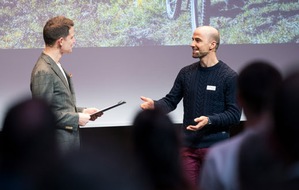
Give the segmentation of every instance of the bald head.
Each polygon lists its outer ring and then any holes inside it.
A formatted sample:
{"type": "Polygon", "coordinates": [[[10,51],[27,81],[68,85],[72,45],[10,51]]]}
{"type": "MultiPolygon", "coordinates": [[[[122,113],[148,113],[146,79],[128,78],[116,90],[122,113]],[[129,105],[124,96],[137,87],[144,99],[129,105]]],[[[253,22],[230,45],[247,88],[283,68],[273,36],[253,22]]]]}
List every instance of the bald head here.
{"type": "Polygon", "coordinates": [[[216,49],[218,49],[220,42],[220,36],[219,31],[215,28],[211,26],[199,26],[201,27],[196,28],[194,32],[194,33],[196,32],[200,33],[211,42],[211,41],[215,41],[216,43],[216,49]]]}

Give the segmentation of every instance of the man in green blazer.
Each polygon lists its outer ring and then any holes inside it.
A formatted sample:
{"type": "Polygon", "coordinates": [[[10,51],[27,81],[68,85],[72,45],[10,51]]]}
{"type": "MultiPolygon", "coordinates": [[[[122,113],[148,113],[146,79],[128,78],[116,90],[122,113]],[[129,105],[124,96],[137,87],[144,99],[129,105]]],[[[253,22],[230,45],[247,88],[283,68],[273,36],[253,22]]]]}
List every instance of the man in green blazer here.
{"type": "Polygon", "coordinates": [[[76,101],[75,94],[70,74],[65,71],[59,62],[63,54],[72,52],[72,49],[75,43],[75,39],[74,22],[71,20],[63,16],[58,16],[48,20],[43,30],[43,35],[45,43],[45,48],[35,65],[32,71],[31,78],[31,82],[30,86],[33,98],[41,98],[47,100],[51,106],[56,116],[57,122],[57,137],[59,145],[63,152],[67,151],[74,148],[79,148],[80,144],[79,133],[79,126],[85,126],[90,120],[94,120],[102,115],[102,113],[92,117],[90,115],[100,110],[93,108],[82,108],[76,106],[76,101]]]}

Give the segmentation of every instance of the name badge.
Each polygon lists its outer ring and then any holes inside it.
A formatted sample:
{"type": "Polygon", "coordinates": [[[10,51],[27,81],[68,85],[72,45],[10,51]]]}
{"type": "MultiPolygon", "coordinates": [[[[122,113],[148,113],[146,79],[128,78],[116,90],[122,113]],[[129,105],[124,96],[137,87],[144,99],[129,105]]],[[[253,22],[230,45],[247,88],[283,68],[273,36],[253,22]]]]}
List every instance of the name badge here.
{"type": "Polygon", "coordinates": [[[207,88],[207,90],[216,91],[216,86],[208,85],[207,86],[206,90],[207,88]]]}

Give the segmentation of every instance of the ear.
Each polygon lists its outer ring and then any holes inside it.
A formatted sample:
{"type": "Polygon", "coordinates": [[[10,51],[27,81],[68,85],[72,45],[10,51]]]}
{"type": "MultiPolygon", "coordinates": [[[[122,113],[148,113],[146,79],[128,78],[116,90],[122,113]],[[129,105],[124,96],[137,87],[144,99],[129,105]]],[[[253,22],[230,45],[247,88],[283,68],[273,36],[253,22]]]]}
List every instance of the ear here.
{"type": "Polygon", "coordinates": [[[215,49],[216,49],[217,43],[217,42],[213,40],[210,44],[210,50],[215,49]]]}
{"type": "Polygon", "coordinates": [[[56,43],[59,47],[62,46],[63,40],[62,36],[61,38],[59,38],[56,42],[56,43]]]}

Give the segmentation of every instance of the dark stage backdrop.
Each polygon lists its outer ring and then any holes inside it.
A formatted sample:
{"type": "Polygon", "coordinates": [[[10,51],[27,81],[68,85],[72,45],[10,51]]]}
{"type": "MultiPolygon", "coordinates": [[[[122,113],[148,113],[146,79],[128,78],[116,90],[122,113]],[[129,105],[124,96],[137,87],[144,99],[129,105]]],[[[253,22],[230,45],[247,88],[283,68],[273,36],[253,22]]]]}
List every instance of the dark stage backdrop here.
{"type": "MultiPolygon", "coordinates": [[[[157,100],[167,94],[171,88],[177,74],[181,68],[196,61],[191,56],[191,49],[189,45],[191,43],[192,27],[197,24],[192,19],[194,12],[191,5],[183,1],[180,9],[173,17],[170,15],[164,0],[93,1],[64,0],[52,1],[13,1],[5,0],[0,2],[0,55],[1,59],[0,70],[0,121],[2,121],[8,107],[21,98],[30,96],[30,73],[43,48],[42,28],[48,18],[57,15],[64,15],[74,20],[77,42],[72,54],[64,55],[61,61],[62,65],[72,76],[74,82],[78,106],[104,108],[123,100],[128,103],[106,112],[102,118],[88,124],[89,127],[108,126],[127,126],[131,124],[136,112],[140,110],[141,94],[157,100]]],[[[238,1],[210,0],[205,8],[205,20],[197,21],[214,26],[220,30],[222,39],[217,58],[224,61],[235,70],[239,71],[250,61],[256,59],[264,59],[270,61],[284,72],[294,64],[299,62],[299,30],[298,26],[299,18],[298,12],[299,4],[297,0],[281,1],[277,0],[253,1],[238,1]]],[[[182,105],[180,103],[178,108],[170,114],[175,123],[181,123],[183,115],[182,105]]]]}

